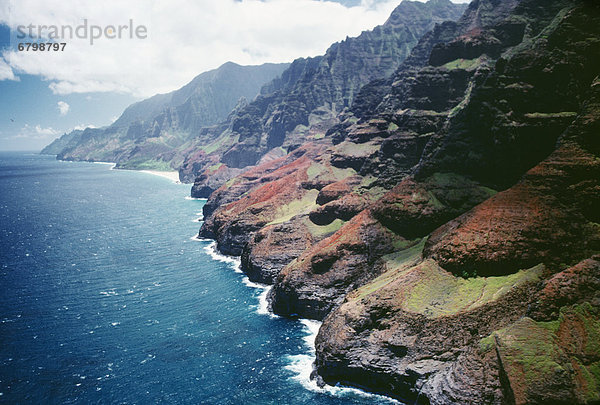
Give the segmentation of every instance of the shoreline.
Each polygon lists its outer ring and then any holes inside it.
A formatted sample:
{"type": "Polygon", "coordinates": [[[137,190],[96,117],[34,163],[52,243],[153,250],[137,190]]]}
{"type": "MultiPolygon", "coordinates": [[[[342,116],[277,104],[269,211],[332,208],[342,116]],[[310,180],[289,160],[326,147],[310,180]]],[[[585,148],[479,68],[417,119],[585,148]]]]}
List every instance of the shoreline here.
{"type": "Polygon", "coordinates": [[[134,170],[137,171],[169,179],[176,183],[181,183],[179,177],[179,172],[177,171],[166,171],[146,170],[134,170]]]}
{"type": "MultiPolygon", "coordinates": [[[[327,384],[320,387],[312,376],[315,370],[314,365],[316,358],[316,352],[315,341],[322,322],[303,318],[299,318],[295,320],[302,325],[306,334],[302,339],[308,352],[287,356],[289,363],[283,367],[294,374],[290,378],[301,385],[303,389],[339,398],[343,398],[349,394],[369,399],[376,398],[394,404],[400,404],[397,400],[389,396],[372,392],[366,389],[353,386],[338,385],[334,386],[327,384]]],[[[228,263],[234,272],[243,277],[242,281],[245,286],[252,289],[261,290],[257,297],[256,314],[273,318],[280,318],[268,307],[267,296],[273,285],[263,285],[250,281],[241,268],[240,256],[231,256],[223,254],[217,247],[216,240],[200,238],[197,234],[189,239],[201,242],[209,242],[209,245],[204,247],[205,252],[210,256],[212,260],[228,263]]],[[[111,165],[110,170],[119,170],[140,172],[168,179],[176,183],[183,184],[179,180],[179,173],[175,171],[141,170],[116,168],[116,163],[112,162],[96,161],[91,162],[85,161],[77,161],[59,160],[65,162],[76,162],[91,163],[103,165],[111,165]]],[[[186,199],[197,200],[207,200],[203,198],[194,198],[187,196],[186,199]]],[[[197,218],[194,222],[201,220],[197,218]]]]}
{"type": "MultiPolygon", "coordinates": [[[[179,171],[168,171],[150,170],[130,169],[116,168],[116,162],[94,161],[86,161],[70,160],[66,160],[58,159],[59,161],[68,162],[78,162],[99,164],[106,165],[112,165],[111,170],[123,170],[134,171],[153,175],[169,179],[176,183],[182,184],[179,178],[179,171]]],[[[45,155],[48,156],[57,156],[55,155],[45,155]]]]}
{"type": "MultiPolygon", "coordinates": [[[[290,363],[284,367],[296,375],[290,377],[297,381],[304,389],[335,397],[342,398],[349,393],[368,399],[377,399],[389,402],[391,404],[403,404],[396,399],[390,396],[354,386],[348,385],[338,385],[334,386],[327,384],[320,386],[312,376],[315,371],[316,352],[315,341],[322,322],[306,318],[299,318],[295,320],[302,324],[306,334],[303,338],[304,344],[308,349],[308,353],[287,356],[290,363]]],[[[202,242],[209,242],[209,245],[204,247],[205,252],[214,260],[229,263],[234,272],[243,276],[243,282],[247,287],[262,290],[257,298],[259,302],[256,309],[257,314],[274,318],[280,317],[269,308],[266,296],[274,284],[266,285],[260,284],[250,281],[241,267],[241,256],[231,256],[223,254],[217,247],[216,240],[209,238],[201,238],[196,234],[190,239],[202,242]]]]}

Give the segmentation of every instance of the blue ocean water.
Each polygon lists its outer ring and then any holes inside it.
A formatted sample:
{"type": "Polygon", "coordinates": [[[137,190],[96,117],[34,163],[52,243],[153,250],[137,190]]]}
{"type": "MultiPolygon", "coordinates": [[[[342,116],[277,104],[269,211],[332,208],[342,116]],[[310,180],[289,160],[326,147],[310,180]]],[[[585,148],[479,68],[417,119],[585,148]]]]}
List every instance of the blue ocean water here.
{"type": "Polygon", "coordinates": [[[144,173],[114,170],[105,164],[57,162],[52,156],[0,152],[0,403],[117,403],[302,404],[391,403],[386,399],[339,387],[320,391],[308,381],[311,357],[309,329],[316,325],[269,316],[259,302],[264,290],[254,287],[240,274],[235,272],[235,261],[222,258],[211,251],[212,242],[194,240],[203,201],[186,199],[190,187],[144,173]]]}

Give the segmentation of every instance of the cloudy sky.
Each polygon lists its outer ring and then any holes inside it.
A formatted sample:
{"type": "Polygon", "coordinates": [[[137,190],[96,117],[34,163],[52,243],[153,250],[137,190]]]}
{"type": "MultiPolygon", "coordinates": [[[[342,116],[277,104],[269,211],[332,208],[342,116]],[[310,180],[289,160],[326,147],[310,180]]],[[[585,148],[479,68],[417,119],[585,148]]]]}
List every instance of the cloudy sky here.
{"type": "MultiPolygon", "coordinates": [[[[215,68],[228,61],[246,65],[270,62],[289,62],[298,57],[320,55],[333,43],[383,23],[400,1],[396,0],[158,0],[89,0],[50,2],[43,0],[0,0],[0,150],[34,150],[40,148],[64,132],[76,127],[108,125],[130,103],[157,93],[169,92],[184,85],[201,72],[215,68]],[[34,31],[40,26],[81,26],[84,21],[103,30],[124,25],[141,26],[148,32],[145,38],[130,38],[125,28],[122,39],[99,38],[90,46],[89,30],[86,39],[67,39],[64,51],[38,52],[17,51],[19,27],[34,24],[34,31]]],[[[43,28],[45,36],[50,28],[43,28]]]]}

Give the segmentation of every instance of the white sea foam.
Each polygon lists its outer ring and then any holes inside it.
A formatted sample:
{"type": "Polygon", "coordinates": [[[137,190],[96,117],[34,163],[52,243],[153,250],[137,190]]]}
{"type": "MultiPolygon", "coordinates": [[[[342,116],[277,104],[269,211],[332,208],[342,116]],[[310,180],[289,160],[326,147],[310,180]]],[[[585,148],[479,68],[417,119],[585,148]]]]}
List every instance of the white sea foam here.
{"type": "Polygon", "coordinates": [[[116,163],[112,162],[92,162],[90,163],[101,165],[108,165],[110,170],[117,170],[116,167],[116,163]]]}
{"type": "Polygon", "coordinates": [[[190,238],[190,240],[198,242],[206,242],[211,243],[215,241],[211,239],[201,238],[196,234],[190,238]]]}
{"type": "Polygon", "coordinates": [[[351,387],[324,385],[324,387],[319,387],[315,380],[310,378],[314,370],[315,352],[315,341],[320,327],[322,323],[314,320],[303,319],[299,321],[304,325],[306,333],[304,340],[305,345],[309,351],[307,354],[293,355],[286,356],[290,363],[285,368],[294,374],[291,378],[299,383],[306,389],[315,392],[325,393],[337,397],[360,397],[373,399],[384,400],[392,404],[401,404],[401,402],[385,396],[370,393],[351,387]]]}
{"type": "MultiPolygon", "coordinates": [[[[359,389],[350,387],[325,385],[324,387],[319,387],[315,379],[310,379],[314,369],[314,363],[316,358],[315,343],[317,335],[322,323],[318,321],[306,319],[302,319],[299,321],[303,324],[306,334],[303,339],[305,345],[308,350],[307,354],[291,355],[287,356],[289,363],[285,368],[294,374],[291,378],[300,383],[306,390],[328,394],[337,397],[359,397],[383,400],[393,404],[401,404],[400,402],[388,397],[363,391],[359,389]]],[[[246,286],[262,290],[258,298],[257,313],[263,315],[267,315],[273,318],[279,317],[269,310],[267,297],[273,286],[256,283],[249,280],[247,276],[244,276],[242,281],[246,286]]],[[[241,270],[241,260],[237,257],[227,256],[218,252],[216,246],[216,241],[209,239],[203,239],[196,236],[191,240],[206,242],[210,243],[203,249],[215,260],[230,263],[236,273],[243,273],[241,270]]]]}
{"type": "MultiPolygon", "coordinates": [[[[210,242],[204,249],[213,260],[229,263],[236,273],[243,274],[241,267],[241,261],[239,257],[236,257],[224,255],[218,252],[216,241],[209,239],[203,239],[196,236],[191,239],[198,241],[210,242]]],[[[279,317],[269,310],[267,298],[268,294],[272,287],[268,285],[257,283],[250,281],[248,277],[244,275],[241,281],[248,287],[261,290],[257,298],[258,302],[256,308],[257,313],[261,315],[267,315],[273,318],[279,317]]]]}
{"type": "Polygon", "coordinates": [[[98,161],[94,162],[90,162],[92,163],[102,165],[110,165],[112,170],[116,165],[116,163],[114,162],[105,162],[98,161]]]}
{"type": "Polygon", "coordinates": [[[266,315],[272,318],[278,318],[269,308],[267,297],[273,286],[256,283],[249,280],[248,277],[244,277],[242,281],[246,286],[260,290],[261,290],[259,296],[257,297],[258,301],[256,308],[256,312],[261,315],[266,315]]]}
{"type": "Polygon", "coordinates": [[[155,359],[156,357],[155,355],[149,354],[148,354],[146,358],[140,362],[140,364],[144,364],[151,360],[155,359]]]}
{"type": "Polygon", "coordinates": [[[205,252],[214,260],[230,264],[233,269],[236,273],[242,273],[241,268],[241,262],[240,258],[231,256],[224,255],[218,252],[216,246],[217,246],[216,241],[211,241],[208,246],[204,247],[205,252]]]}
{"type": "Polygon", "coordinates": [[[186,196],[185,198],[186,200],[201,201],[207,201],[207,199],[205,198],[195,198],[190,196],[186,196]]]}

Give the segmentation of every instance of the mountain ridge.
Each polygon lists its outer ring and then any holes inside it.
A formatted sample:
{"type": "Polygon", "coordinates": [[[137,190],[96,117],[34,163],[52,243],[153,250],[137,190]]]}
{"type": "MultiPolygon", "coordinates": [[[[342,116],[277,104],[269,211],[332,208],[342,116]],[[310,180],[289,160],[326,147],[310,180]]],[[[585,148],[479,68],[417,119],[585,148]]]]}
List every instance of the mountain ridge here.
{"type": "Polygon", "coordinates": [[[384,24],[354,37],[332,45],[323,56],[295,60],[282,77],[282,81],[277,80],[265,87],[262,95],[232,117],[230,122],[216,129],[214,148],[210,153],[198,154],[196,146],[186,159],[180,172],[181,179],[195,179],[195,185],[192,192],[194,197],[205,197],[244,168],[255,165],[266,155],[268,160],[273,154],[280,155],[277,149],[292,150],[304,142],[314,138],[320,128],[330,126],[340,111],[352,104],[355,95],[364,84],[392,73],[422,35],[436,24],[449,18],[458,18],[465,5],[457,5],[445,0],[435,4],[405,1],[400,4],[384,24]],[[217,176],[221,181],[214,181],[217,176]]]}
{"type": "Polygon", "coordinates": [[[258,94],[262,86],[286,68],[289,64],[266,64],[255,66],[241,66],[230,61],[217,68],[200,74],[182,87],[169,93],[155,95],[149,98],[130,105],[115,122],[104,128],[84,129],[85,134],[82,138],[79,133],[69,134],[63,139],[44,149],[41,153],[56,152],[58,145],[64,145],[58,153],[60,159],[71,160],[94,160],[115,161],[121,168],[136,168],[135,158],[142,164],[155,160],[164,162],[158,167],[167,169],[172,165],[160,158],[160,154],[168,152],[185,142],[187,138],[193,136],[198,128],[213,125],[224,119],[242,98],[252,98],[258,94]]]}

